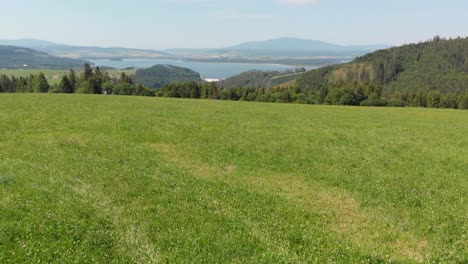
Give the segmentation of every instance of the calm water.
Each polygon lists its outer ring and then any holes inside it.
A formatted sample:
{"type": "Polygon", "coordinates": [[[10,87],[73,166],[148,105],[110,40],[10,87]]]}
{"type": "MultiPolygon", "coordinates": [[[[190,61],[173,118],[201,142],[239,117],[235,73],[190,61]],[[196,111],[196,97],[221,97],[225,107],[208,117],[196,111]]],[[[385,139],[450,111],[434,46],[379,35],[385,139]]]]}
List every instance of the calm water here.
{"type": "MultiPolygon", "coordinates": [[[[246,71],[253,70],[271,71],[275,70],[282,71],[295,68],[297,67],[274,64],[264,64],[242,63],[219,63],[197,62],[187,62],[178,60],[160,59],[126,59],[122,61],[100,60],[90,60],[97,66],[107,66],[117,68],[125,68],[129,67],[146,68],[159,64],[165,64],[188,68],[198,72],[202,78],[211,78],[215,79],[220,78],[227,78],[241,73],[246,71]]],[[[306,69],[312,69],[317,67],[308,66],[306,69]]]]}

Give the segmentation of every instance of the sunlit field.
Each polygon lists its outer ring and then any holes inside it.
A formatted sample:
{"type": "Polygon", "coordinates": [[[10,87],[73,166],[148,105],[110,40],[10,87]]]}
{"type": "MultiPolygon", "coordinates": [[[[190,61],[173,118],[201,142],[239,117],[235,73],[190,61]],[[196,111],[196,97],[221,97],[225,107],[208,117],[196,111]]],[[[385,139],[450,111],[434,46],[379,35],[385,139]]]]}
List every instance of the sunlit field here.
{"type": "Polygon", "coordinates": [[[404,108],[374,108],[277,104],[90,95],[20,94],[0,94],[0,263],[38,262],[71,263],[386,263],[467,263],[468,233],[468,111],[404,108]]]}

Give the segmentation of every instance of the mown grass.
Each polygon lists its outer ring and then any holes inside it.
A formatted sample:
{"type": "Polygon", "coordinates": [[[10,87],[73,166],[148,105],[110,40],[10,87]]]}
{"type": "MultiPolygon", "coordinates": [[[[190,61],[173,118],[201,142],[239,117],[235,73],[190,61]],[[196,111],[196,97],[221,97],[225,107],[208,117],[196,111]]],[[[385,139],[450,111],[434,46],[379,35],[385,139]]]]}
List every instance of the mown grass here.
{"type": "Polygon", "coordinates": [[[43,262],[68,263],[127,263],[175,263],[418,263],[467,263],[468,112],[451,110],[341,107],[152,98],[73,95],[1,94],[0,103],[0,263],[43,262]]]}
{"type": "MultiPolygon", "coordinates": [[[[14,76],[18,78],[19,77],[28,77],[31,75],[36,75],[40,73],[44,74],[50,85],[58,84],[63,76],[68,74],[69,70],[42,69],[0,69],[0,75],[4,74],[10,77],[14,76]]],[[[135,74],[135,70],[110,70],[106,71],[113,77],[118,78],[120,73],[123,72],[130,75],[135,74]]],[[[78,74],[81,72],[77,70],[78,74]]]]}

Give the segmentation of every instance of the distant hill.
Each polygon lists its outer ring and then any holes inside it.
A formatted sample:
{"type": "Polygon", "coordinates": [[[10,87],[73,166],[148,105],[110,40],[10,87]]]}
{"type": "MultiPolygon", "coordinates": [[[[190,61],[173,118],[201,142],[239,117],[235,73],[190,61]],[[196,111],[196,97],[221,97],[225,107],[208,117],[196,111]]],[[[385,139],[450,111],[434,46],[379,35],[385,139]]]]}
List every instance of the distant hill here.
{"type": "Polygon", "coordinates": [[[334,44],[332,44],[317,40],[313,40],[294,38],[279,38],[275,39],[263,41],[250,42],[244,43],[226,48],[224,49],[237,50],[277,50],[300,51],[356,51],[361,50],[365,51],[374,50],[385,48],[390,45],[378,45],[356,46],[345,46],[334,44]]]}
{"type": "Polygon", "coordinates": [[[59,44],[47,41],[35,39],[24,39],[10,40],[0,39],[0,45],[16,46],[34,48],[52,46],[60,46],[64,44],[59,44]]]}
{"type": "Polygon", "coordinates": [[[176,56],[180,56],[187,60],[200,61],[229,62],[277,63],[291,65],[309,65],[320,66],[341,63],[344,61],[349,61],[358,56],[380,49],[388,47],[390,45],[345,46],[327,43],[322,41],[293,38],[281,38],[263,41],[249,42],[223,48],[211,49],[171,49],[166,51],[176,56]]]}
{"type": "Polygon", "coordinates": [[[41,40],[34,39],[0,40],[0,45],[20,46],[46,52],[52,55],[60,57],[84,59],[106,59],[117,60],[129,58],[136,58],[140,59],[149,58],[178,59],[187,61],[204,62],[241,63],[268,63],[301,66],[321,66],[335,64],[345,61],[349,61],[356,57],[381,48],[388,47],[384,45],[354,46],[345,46],[327,43],[322,41],[291,38],[282,38],[264,41],[250,42],[223,48],[188,49],[170,49],[163,51],[148,49],[137,49],[117,47],[107,47],[85,46],[68,45],[41,40]]]}
{"type": "Polygon", "coordinates": [[[56,69],[61,69],[80,68],[84,65],[85,61],[81,60],[66,58],[62,58],[50,55],[44,52],[37,51],[32,49],[14,46],[0,46],[0,68],[15,69],[35,69],[39,68],[56,69]]]}
{"type": "Polygon", "coordinates": [[[360,55],[380,49],[390,47],[387,45],[346,46],[333,44],[317,40],[313,40],[294,38],[279,38],[269,40],[252,42],[248,42],[225,48],[222,50],[241,51],[247,51],[254,52],[265,55],[300,56],[355,56],[360,55]]]}
{"type": "Polygon", "coordinates": [[[201,81],[200,74],[189,69],[170,65],[156,65],[152,67],[147,69],[137,69],[135,76],[135,81],[148,87],[155,88],[160,88],[168,83],[174,82],[197,81],[201,81]]]}
{"type": "Polygon", "coordinates": [[[369,83],[383,86],[384,92],[422,91],[436,90],[443,93],[468,91],[468,38],[463,38],[447,40],[434,37],[434,41],[430,41],[382,50],[362,56],[349,63],[326,67],[306,73],[297,80],[297,85],[301,87],[316,90],[331,86],[341,86],[354,83],[369,83]]]}
{"type": "Polygon", "coordinates": [[[172,55],[160,51],[145,49],[138,49],[115,47],[113,47],[78,46],[68,45],[33,39],[19,39],[17,40],[0,40],[0,45],[8,45],[24,47],[33,49],[49,53],[49,54],[61,57],[88,59],[112,59],[135,58],[168,58],[172,55]]]}

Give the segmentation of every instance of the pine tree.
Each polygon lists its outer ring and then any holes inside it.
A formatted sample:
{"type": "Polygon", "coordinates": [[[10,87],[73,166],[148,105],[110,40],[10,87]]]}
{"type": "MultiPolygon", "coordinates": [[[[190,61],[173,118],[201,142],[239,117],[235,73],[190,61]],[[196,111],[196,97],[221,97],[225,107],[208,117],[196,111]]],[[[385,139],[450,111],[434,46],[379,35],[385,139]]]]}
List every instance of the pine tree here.
{"type": "Polygon", "coordinates": [[[99,66],[97,67],[96,67],[95,71],[95,75],[99,77],[103,77],[103,75],[101,71],[99,66]]]}
{"type": "Polygon", "coordinates": [[[72,69],[71,69],[68,75],[68,79],[72,88],[73,92],[76,91],[78,85],[77,83],[77,79],[75,71],[72,69]]]}
{"type": "Polygon", "coordinates": [[[39,75],[34,79],[36,79],[35,82],[34,92],[39,93],[47,93],[50,87],[48,82],[44,74],[43,73],[39,73],[39,75]]]}
{"type": "Polygon", "coordinates": [[[129,83],[127,75],[126,76],[125,72],[122,72],[120,75],[120,82],[123,83],[129,83]]]}
{"type": "Polygon", "coordinates": [[[61,81],[58,86],[58,90],[63,93],[73,93],[74,91],[72,86],[67,76],[63,76],[61,81]]]}
{"type": "Polygon", "coordinates": [[[86,81],[89,80],[92,76],[93,75],[93,71],[91,67],[87,62],[84,66],[83,78],[85,82],[86,81]]]}

